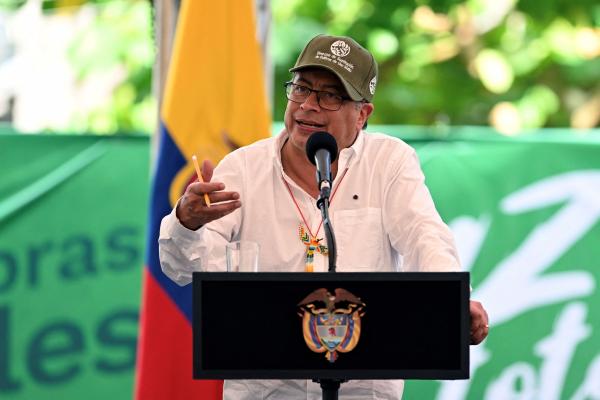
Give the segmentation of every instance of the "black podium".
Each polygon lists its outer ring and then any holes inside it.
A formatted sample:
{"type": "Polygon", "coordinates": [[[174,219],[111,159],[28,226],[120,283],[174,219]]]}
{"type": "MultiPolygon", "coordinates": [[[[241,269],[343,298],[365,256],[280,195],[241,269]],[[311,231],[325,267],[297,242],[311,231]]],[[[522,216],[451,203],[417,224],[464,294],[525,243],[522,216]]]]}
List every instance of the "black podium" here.
{"type": "Polygon", "coordinates": [[[303,379],[340,381],[358,379],[468,379],[469,372],[469,274],[465,272],[447,273],[197,273],[193,273],[193,378],[198,379],[303,379]],[[343,348],[353,340],[353,348],[348,352],[343,348]],[[327,351],[338,343],[338,351],[327,351]],[[322,321],[328,318],[333,322],[328,325],[322,321]],[[331,318],[340,313],[339,321],[331,318]]]}

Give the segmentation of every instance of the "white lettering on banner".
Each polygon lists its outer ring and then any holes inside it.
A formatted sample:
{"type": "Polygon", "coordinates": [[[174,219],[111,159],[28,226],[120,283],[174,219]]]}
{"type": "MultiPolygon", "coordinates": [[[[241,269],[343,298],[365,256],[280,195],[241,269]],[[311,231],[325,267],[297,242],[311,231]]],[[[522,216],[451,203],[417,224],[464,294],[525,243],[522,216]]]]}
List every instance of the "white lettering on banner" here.
{"type": "Polygon", "coordinates": [[[485,396],[486,400],[506,399],[517,400],[527,400],[536,398],[535,395],[536,380],[534,368],[529,364],[525,362],[517,362],[504,370],[499,379],[491,383],[485,396]],[[517,382],[520,382],[520,388],[515,387],[517,382]]]}
{"type": "Polygon", "coordinates": [[[588,370],[584,381],[576,392],[573,396],[571,400],[579,400],[600,399],[600,353],[594,360],[588,370]]]}
{"type": "Polygon", "coordinates": [[[585,323],[588,308],[584,303],[578,302],[572,302],[565,307],[555,323],[553,335],[537,343],[535,347],[535,351],[544,361],[540,370],[540,381],[537,398],[546,400],[561,399],[561,393],[567,373],[577,346],[585,339],[591,335],[591,326],[585,323]]]}
{"type": "MultiPolygon", "coordinates": [[[[502,211],[508,216],[562,204],[561,208],[546,221],[539,224],[515,251],[499,263],[475,289],[471,297],[481,301],[489,311],[491,326],[497,326],[533,309],[590,295],[597,286],[593,274],[583,270],[575,270],[545,273],[551,266],[589,232],[600,219],[600,170],[584,170],[561,174],[538,181],[508,196],[500,203],[502,211]],[[505,295],[510,287],[510,296],[505,295]]],[[[544,358],[544,364],[541,368],[539,382],[535,381],[535,395],[531,398],[525,391],[525,381],[531,375],[524,362],[517,362],[503,372],[500,378],[488,387],[489,399],[547,399],[560,398],[566,371],[578,343],[591,333],[588,325],[583,325],[581,315],[587,313],[587,309],[581,311],[582,303],[575,303],[568,306],[558,319],[553,336],[539,342],[535,349],[536,353],[544,358]],[[563,319],[580,321],[578,326],[567,329],[560,323],[563,319]],[[519,377],[524,386],[519,394],[513,392],[514,380],[519,377]],[[570,329],[575,332],[568,332],[570,341],[562,337],[570,329]]],[[[454,230],[461,259],[466,260],[469,268],[477,256],[491,224],[484,216],[478,220],[471,217],[459,217],[449,225],[454,230]]],[[[458,400],[466,398],[470,385],[476,378],[476,370],[488,360],[471,366],[471,381],[442,381],[437,399],[442,400],[458,400]]],[[[596,389],[588,383],[580,392],[592,391],[596,389]]],[[[479,346],[471,348],[471,358],[480,351],[479,346]]],[[[599,373],[588,372],[588,376],[598,377],[599,373]]],[[[594,370],[600,369],[593,364],[594,370]]]]}
{"type": "Polygon", "coordinates": [[[490,226],[491,220],[489,215],[485,215],[477,219],[466,216],[459,217],[455,219],[449,224],[455,238],[457,238],[456,243],[457,249],[459,253],[463,270],[468,271],[472,268],[475,260],[478,255],[483,244],[490,226]]]}
{"type": "Polygon", "coordinates": [[[537,399],[550,400],[561,399],[562,388],[577,345],[590,335],[591,331],[590,326],[585,324],[585,320],[587,313],[587,305],[577,302],[569,304],[565,307],[555,323],[554,330],[551,335],[536,344],[536,353],[541,356],[543,361],[540,368],[539,377],[537,377],[534,366],[524,362],[517,362],[505,370],[498,380],[491,383],[485,396],[485,400],[497,400],[514,399],[533,400],[537,399]],[[518,380],[522,382],[521,389],[516,393],[518,380]]]}
{"type": "Polygon", "coordinates": [[[600,217],[600,171],[576,171],[548,178],[533,184],[510,195],[501,202],[501,208],[507,215],[513,215],[564,203],[562,207],[547,221],[538,225],[529,235],[518,249],[498,265],[473,293],[473,297],[480,299],[487,305],[489,314],[494,316],[492,324],[500,324],[534,308],[588,295],[594,290],[595,282],[592,274],[586,271],[568,271],[541,275],[595,225],[600,217]],[[511,296],[505,296],[506,290],[511,287],[511,296]]]}

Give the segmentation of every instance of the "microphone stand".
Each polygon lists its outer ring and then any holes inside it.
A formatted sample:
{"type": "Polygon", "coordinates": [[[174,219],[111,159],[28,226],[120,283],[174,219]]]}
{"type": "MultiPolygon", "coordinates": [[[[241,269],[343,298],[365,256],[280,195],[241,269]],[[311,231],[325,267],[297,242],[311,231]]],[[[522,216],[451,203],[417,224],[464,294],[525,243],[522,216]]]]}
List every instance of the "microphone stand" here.
{"type": "Polygon", "coordinates": [[[328,251],[328,263],[329,265],[328,272],[336,272],[337,251],[334,231],[329,217],[329,205],[330,189],[329,185],[326,184],[321,187],[320,195],[317,201],[317,205],[321,211],[328,251]]]}
{"type": "MultiPolygon", "coordinates": [[[[331,223],[328,210],[329,206],[330,186],[326,183],[321,186],[321,190],[317,205],[321,211],[323,223],[327,244],[328,251],[329,273],[336,273],[336,268],[337,252],[334,232],[331,223]]],[[[347,381],[346,379],[313,379],[314,382],[319,383],[322,390],[322,400],[338,400],[338,391],[341,384],[347,381]]]]}

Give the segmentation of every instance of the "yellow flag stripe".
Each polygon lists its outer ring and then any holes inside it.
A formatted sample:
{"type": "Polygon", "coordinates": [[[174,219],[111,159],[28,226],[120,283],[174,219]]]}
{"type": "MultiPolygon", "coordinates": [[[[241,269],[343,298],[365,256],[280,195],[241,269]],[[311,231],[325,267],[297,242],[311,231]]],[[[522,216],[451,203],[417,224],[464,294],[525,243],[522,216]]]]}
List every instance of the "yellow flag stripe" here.
{"type": "Polygon", "coordinates": [[[217,1],[191,0],[182,3],[161,113],[162,120],[177,145],[187,160],[196,152],[200,158],[207,157],[216,162],[232,149],[229,142],[242,146],[270,135],[270,120],[264,82],[260,46],[256,37],[253,4],[251,0],[221,0],[217,1]]]}

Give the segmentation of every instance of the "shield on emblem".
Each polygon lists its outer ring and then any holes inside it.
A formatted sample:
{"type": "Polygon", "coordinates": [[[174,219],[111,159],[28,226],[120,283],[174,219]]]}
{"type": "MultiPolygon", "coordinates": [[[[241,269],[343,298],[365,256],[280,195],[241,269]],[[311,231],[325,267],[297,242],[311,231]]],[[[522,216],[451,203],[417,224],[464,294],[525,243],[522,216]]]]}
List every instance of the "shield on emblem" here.
{"type": "Polygon", "coordinates": [[[310,294],[299,304],[300,310],[299,314],[302,318],[303,332],[305,341],[310,350],[317,352],[326,352],[326,359],[333,363],[338,358],[338,352],[350,352],[357,344],[360,336],[361,326],[361,318],[364,314],[363,310],[366,305],[360,299],[344,289],[337,288],[335,297],[325,289],[319,289],[310,294]]]}
{"type": "Polygon", "coordinates": [[[342,342],[345,337],[348,330],[347,321],[348,320],[347,315],[324,314],[315,318],[317,334],[322,344],[330,351],[334,351],[342,342]]]}

